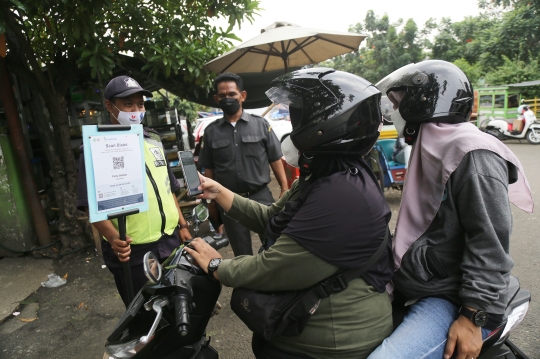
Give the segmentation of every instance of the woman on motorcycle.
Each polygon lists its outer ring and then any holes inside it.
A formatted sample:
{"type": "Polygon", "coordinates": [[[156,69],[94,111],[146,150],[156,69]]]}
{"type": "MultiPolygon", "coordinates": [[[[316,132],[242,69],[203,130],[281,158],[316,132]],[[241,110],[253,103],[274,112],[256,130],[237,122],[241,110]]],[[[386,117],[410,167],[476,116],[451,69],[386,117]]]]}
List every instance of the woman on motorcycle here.
{"type": "Polygon", "coordinates": [[[509,253],[512,218],[510,201],[526,211],[532,212],[532,197],[520,163],[514,154],[498,140],[478,130],[469,120],[473,105],[473,88],[466,76],[457,66],[441,60],[429,60],[399,68],[376,85],[395,104],[392,119],[398,131],[413,146],[397,222],[393,249],[396,272],[393,279],[395,312],[406,312],[403,321],[388,339],[370,355],[369,359],[407,359],[414,358],[437,359],[465,359],[478,358],[483,340],[502,322],[504,313],[512,294],[509,283],[513,262],[509,253]]]}
{"type": "MultiPolygon", "coordinates": [[[[304,290],[329,277],[339,269],[361,268],[380,246],[385,236],[391,213],[373,174],[362,158],[371,148],[377,139],[382,118],[379,106],[380,93],[372,84],[354,75],[325,68],[294,71],[274,80],[274,87],[266,92],[272,102],[289,105],[293,130],[289,138],[281,145],[288,164],[301,168],[301,176],[279,201],[270,206],[262,205],[233,193],[216,182],[201,176],[203,198],[216,200],[225,210],[227,215],[253,231],[265,234],[273,245],[255,256],[243,256],[221,261],[221,255],[199,238],[192,243],[193,249],[186,249],[214,278],[231,287],[241,287],[264,291],[304,290]]],[[[385,287],[392,275],[390,240],[378,261],[359,278],[350,282],[347,289],[322,300],[300,336],[290,337],[278,336],[266,341],[254,334],[253,349],[257,358],[365,358],[392,330],[391,306],[385,287]]]]}

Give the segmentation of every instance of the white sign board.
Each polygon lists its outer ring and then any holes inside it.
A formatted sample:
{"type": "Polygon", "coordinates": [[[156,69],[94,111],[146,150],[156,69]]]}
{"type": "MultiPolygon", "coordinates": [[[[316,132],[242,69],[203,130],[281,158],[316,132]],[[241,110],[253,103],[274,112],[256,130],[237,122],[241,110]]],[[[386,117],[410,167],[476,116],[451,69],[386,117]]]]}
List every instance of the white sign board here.
{"type": "Polygon", "coordinates": [[[137,209],[141,212],[148,209],[146,190],[146,182],[142,125],[131,125],[131,130],[121,131],[98,131],[97,126],[83,126],[83,138],[90,222],[100,221],[108,218],[108,214],[137,209]]]}

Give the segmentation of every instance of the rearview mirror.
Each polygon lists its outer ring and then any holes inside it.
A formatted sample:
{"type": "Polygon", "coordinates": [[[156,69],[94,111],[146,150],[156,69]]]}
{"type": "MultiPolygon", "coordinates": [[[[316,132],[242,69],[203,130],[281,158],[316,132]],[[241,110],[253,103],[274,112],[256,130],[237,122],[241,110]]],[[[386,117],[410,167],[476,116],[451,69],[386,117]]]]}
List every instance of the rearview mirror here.
{"type": "Polygon", "coordinates": [[[192,215],[194,220],[198,220],[199,222],[203,222],[207,220],[209,215],[209,213],[207,208],[204,204],[200,204],[195,207],[194,207],[192,215]]]}
{"type": "Polygon", "coordinates": [[[157,284],[161,281],[162,273],[162,267],[154,253],[148,251],[143,258],[143,266],[144,272],[146,276],[151,284],[157,284]]]}

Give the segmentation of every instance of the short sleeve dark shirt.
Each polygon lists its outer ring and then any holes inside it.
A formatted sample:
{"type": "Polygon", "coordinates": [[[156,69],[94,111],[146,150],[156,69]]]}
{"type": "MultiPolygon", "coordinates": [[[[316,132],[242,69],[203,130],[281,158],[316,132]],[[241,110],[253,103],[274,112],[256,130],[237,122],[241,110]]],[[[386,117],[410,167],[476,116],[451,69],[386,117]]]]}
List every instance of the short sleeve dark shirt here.
{"type": "Polygon", "coordinates": [[[260,116],[253,115],[244,111],[234,127],[224,117],[211,124],[205,129],[203,142],[199,158],[200,166],[214,170],[215,180],[236,193],[256,192],[270,182],[270,172],[269,163],[279,160],[282,156],[280,143],[268,122],[260,116]]]}
{"type": "MultiPolygon", "coordinates": [[[[84,157],[83,150],[83,146],[81,146],[79,161],[78,175],[77,186],[77,208],[82,211],[83,211],[88,207],[87,188],[86,174],[84,157]]],[[[180,187],[180,185],[169,166],[168,160],[167,165],[168,170],[171,189],[173,193],[177,191],[180,187]]],[[[155,131],[145,128],[143,132],[145,138],[150,138],[149,131],[156,133],[155,131]]]]}

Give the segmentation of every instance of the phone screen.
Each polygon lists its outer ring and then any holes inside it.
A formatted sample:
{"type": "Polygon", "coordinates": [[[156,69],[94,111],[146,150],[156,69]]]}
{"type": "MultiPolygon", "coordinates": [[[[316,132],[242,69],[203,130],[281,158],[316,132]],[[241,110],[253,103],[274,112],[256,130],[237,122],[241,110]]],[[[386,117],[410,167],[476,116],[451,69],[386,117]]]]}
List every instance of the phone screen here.
{"type": "Polygon", "coordinates": [[[201,185],[193,155],[190,151],[179,151],[179,157],[183,172],[184,177],[188,191],[189,196],[193,196],[203,192],[197,189],[201,185]]]}

